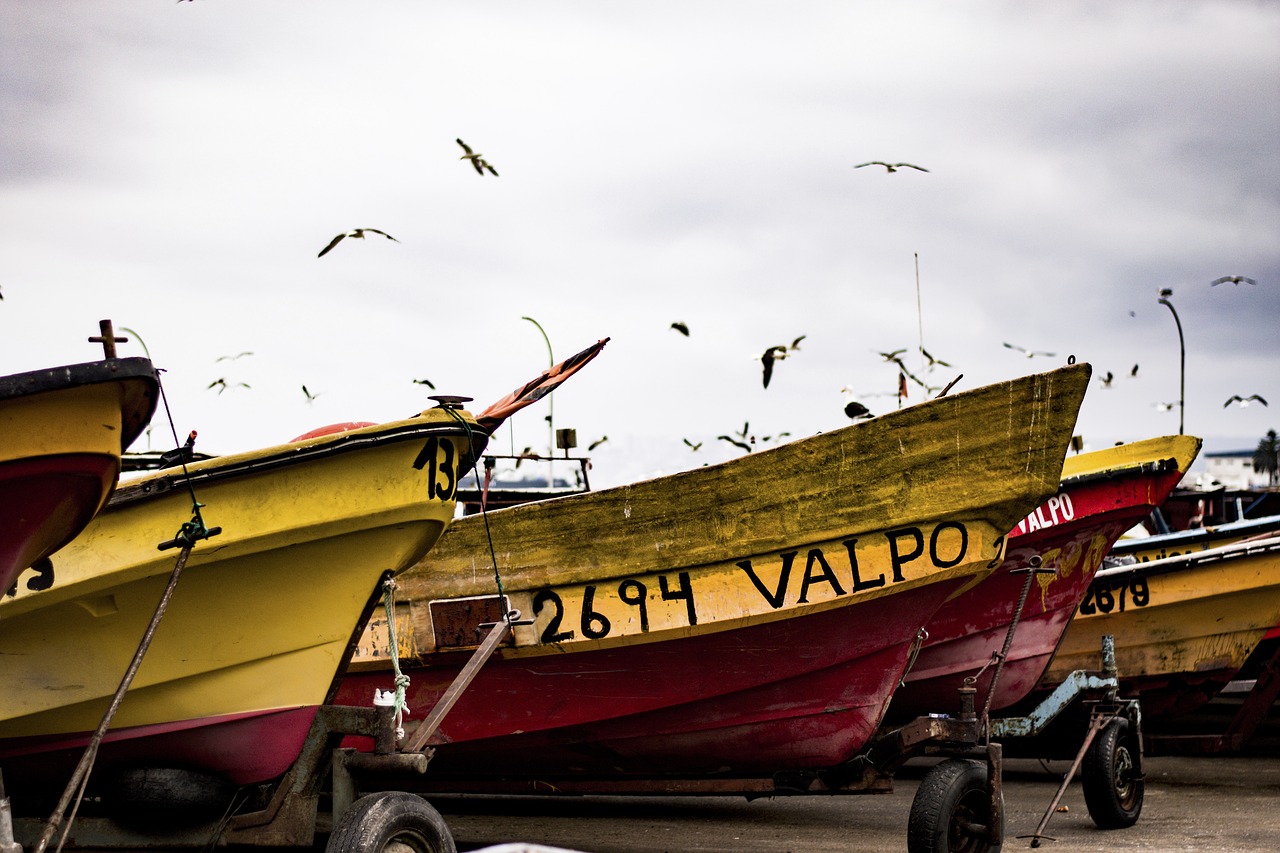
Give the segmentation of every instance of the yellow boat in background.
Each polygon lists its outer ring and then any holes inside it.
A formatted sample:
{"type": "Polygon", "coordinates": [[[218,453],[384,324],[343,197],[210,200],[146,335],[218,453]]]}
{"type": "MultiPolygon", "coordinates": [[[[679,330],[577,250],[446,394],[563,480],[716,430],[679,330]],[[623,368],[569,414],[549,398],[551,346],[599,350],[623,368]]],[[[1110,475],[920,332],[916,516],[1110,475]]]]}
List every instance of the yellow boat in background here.
{"type": "Polygon", "coordinates": [[[1144,715],[1153,716],[1187,712],[1209,700],[1233,677],[1266,634],[1280,624],[1280,536],[1269,536],[1162,559],[1111,566],[1098,572],[1067,631],[1042,684],[1056,686],[1072,669],[1087,669],[1097,653],[1103,635],[1113,635],[1123,694],[1140,696],[1144,715]]]}
{"type": "Polygon", "coordinates": [[[0,377],[0,596],[4,596],[27,569],[37,567],[21,580],[21,586],[39,588],[48,581],[43,560],[73,538],[105,504],[115,487],[121,470],[121,454],[148,425],[158,400],[158,373],[146,358],[108,358],[102,361],[71,365],[0,377]]]}
{"type": "Polygon", "coordinates": [[[457,480],[488,437],[469,414],[449,404],[401,421],[325,434],[258,451],[214,458],[148,474],[121,486],[104,510],[52,560],[46,587],[21,590],[0,604],[0,765],[12,790],[28,793],[62,783],[100,720],[157,606],[174,566],[175,551],[157,549],[180,538],[199,540],[205,523],[222,531],[195,544],[160,626],[98,754],[95,777],[109,779],[113,766],[184,767],[208,772],[241,785],[275,778],[292,763],[385,574],[412,566],[433,545],[454,516],[457,480]]]}

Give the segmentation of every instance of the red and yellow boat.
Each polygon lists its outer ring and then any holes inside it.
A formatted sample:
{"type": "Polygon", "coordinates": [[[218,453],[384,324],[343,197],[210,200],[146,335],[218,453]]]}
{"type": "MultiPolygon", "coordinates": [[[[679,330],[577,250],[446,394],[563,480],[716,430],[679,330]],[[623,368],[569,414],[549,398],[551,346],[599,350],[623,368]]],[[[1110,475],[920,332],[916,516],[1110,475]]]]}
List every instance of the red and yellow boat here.
{"type": "MultiPolygon", "coordinates": [[[[501,619],[504,604],[528,618],[482,667],[428,743],[436,748],[429,779],[448,787],[453,774],[751,774],[835,766],[856,754],[877,729],[919,631],[948,597],[1000,564],[1005,533],[1054,490],[1091,369],[1077,365],[950,396],[717,465],[621,487],[526,504],[456,521],[432,554],[399,578],[396,649],[411,681],[407,701],[417,721],[439,700],[479,643],[483,624],[501,619]]],[[[391,688],[386,621],[367,632],[335,699],[340,704],[367,704],[376,689],[391,688]]]]}
{"type": "MultiPolygon", "coordinates": [[[[986,703],[994,671],[993,654],[1001,653],[1034,558],[1041,568],[1035,572],[990,705],[992,710],[1007,708],[1030,694],[1046,671],[1071,618],[1108,551],[1123,532],[1138,523],[1160,505],[1188,470],[1202,446],[1199,438],[1179,435],[1155,438],[1068,457],[1058,491],[1009,531],[1005,561],[990,576],[946,602],[925,627],[928,635],[902,687],[895,694],[889,714],[895,719],[909,719],[922,714],[953,711],[964,679],[982,672],[975,683],[979,705],[986,703]]],[[[1084,668],[1097,668],[1100,641],[1090,650],[1093,656],[1084,668]]]]}
{"type": "Polygon", "coordinates": [[[156,547],[184,536],[195,542],[151,645],[97,755],[95,778],[108,785],[114,767],[186,768],[245,785],[275,778],[292,763],[384,575],[414,565],[435,542],[454,516],[457,479],[487,437],[468,413],[444,405],[408,419],[312,437],[257,451],[208,459],[141,476],[121,486],[106,507],[76,539],[52,557],[47,583],[37,589],[22,588],[0,604],[0,761],[10,790],[28,793],[64,783],[109,704],[173,573],[175,551],[156,547]]]}
{"type": "Polygon", "coordinates": [[[1104,634],[1113,635],[1122,693],[1140,697],[1145,717],[1171,716],[1193,710],[1211,699],[1231,680],[1268,633],[1280,623],[1280,536],[1272,534],[1144,562],[1131,556],[1099,570],[1067,631],[1045,678],[1046,685],[1056,684],[1072,669],[1079,667],[1104,634]]]}
{"type": "MultiPolygon", "coordinates": [[[[158,399],[157,373],[149,360],[142,358],[111,358],[101,361],[71,365],[0,377],[0,597],[13,588],[20,575],[70,541],[104,505],[115,487],[121,468],[121,455],[149,423],[158,399]]],[[[42,563],[20,584],[37,588],[47,581],[42,563]]]]}

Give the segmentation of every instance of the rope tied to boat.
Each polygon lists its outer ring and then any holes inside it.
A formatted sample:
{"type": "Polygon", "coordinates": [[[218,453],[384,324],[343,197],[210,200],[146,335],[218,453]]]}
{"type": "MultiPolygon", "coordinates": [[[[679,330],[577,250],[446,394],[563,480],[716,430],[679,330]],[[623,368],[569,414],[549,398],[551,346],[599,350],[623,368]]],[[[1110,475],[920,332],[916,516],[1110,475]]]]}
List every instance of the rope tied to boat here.
{"type": "Polygon", "coordinates": [[[388,629],[389,650],[394,674],[393,683],[394,687],[393,716],[397,741],[402,740],[405,735],[403,719],[406,714],[411,712],[407,705],[407,690],[411,682],[410,677],[402,672],[400,667],[395,610],[395,591],[397,585],[393,577],[388,577],[384,582],[384,599],[388,629]]]}
{"type": "MultiPolygon", "coordinates": [[[[506,598],[496,556],[496,552],[489,524],[486,501],[482,501],[480,514],[484,522],[487,541],[492,562],[499,606],[501,610],[502,618],[508,625],[512,624],[513,616],[506,598]]],[[[473,430],[466,420],[450,408],[445,408],[446,412],[461,424],[467,435],[469,447],[474,448],[473,430]]],[[[475,454],[471,453],[471,470],[478,488],[480,483],[480,478],[476,463],[475,454]]]]}

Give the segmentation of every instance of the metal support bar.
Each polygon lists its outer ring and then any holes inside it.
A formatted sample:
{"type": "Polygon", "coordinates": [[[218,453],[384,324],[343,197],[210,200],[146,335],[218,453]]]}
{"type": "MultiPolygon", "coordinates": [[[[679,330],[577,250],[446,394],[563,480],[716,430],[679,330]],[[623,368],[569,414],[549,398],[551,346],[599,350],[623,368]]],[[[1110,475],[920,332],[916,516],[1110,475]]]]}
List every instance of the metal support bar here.
{"type": "Polygon", "coordinates": [[[1042,833],[1050,820],[1097,734],[1114,719],[1120,716],[1120,712],[1113,710],[1104,711],[1096,707],[1091,715],[1087,732],[1077,754],[1046,811],[1033,834],[1026,836],[1018,836],[1018,838],[1031,838],[1031,848],[1039,848],[1041,840],[1057,840],[1042,833]]]}
{"type": "MultiPolygon", "coordinates": [[[[96,757],[98,749],[140,666],[162,619],[195,543],[189,542],[182,548],[165,588],[150,621],[101,721],[92,736],[60,799],[34,848],[34,853],[43,853],[61,824],[67,809],[73,799],[77,800],[86,783],[96,757]]],[[[75,815],[74,808],[67,824],[68,831],[75,815]]]]}
{"type": "Polygon", "coordinates": [[[421,752],[431,737],[435,735],[445,715],[449,712],[478,673],[480,669],[511,631],[511,625],[505,618],[493,623],[489,633],[445,692],[433,707],[426,719],[419,725],[403,748],[403,752],[421,752]]]}
{"type": "Polygon", "coordinates": [[[993,848],[999,848],[1004,842],[1004,811],[1002,769],[1002,747],[1000,743],[992,742],[986,746],[991,822],[988,833],[989,842],[993,848]]]}

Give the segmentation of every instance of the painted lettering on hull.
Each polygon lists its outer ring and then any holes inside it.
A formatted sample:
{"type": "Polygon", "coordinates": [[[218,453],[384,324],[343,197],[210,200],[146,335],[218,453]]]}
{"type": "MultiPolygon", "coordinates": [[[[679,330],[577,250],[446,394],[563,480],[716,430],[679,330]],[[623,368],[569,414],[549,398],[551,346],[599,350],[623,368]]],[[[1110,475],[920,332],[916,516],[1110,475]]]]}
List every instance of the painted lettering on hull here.
{"type": "Polygon", "coordinates": [[[540,643],[559,643],[646,634],[653,631],[696,626],[700,620],[736,619],[793,607],[825,603],[883,588],[980,560],[985,563],[995,544],[989,536],[976,543],[964,523],[948,521],[929,527],[909,527],[840,540],[807,549],[786,550],[769,556],[748,558],[715,567],[614,579],[606,583],[538,589],[532,593],[530,605],[540,643]]]}
{"type": "Polygon", "coordinates": [[[1017,525],[1014,535],[1023,534],[1058,525],[1063,522],[1070,521],[1075,518],[1075,509],[1069,494],[1065,493],[1059,493],[1040,505],[1017,525]]]}

